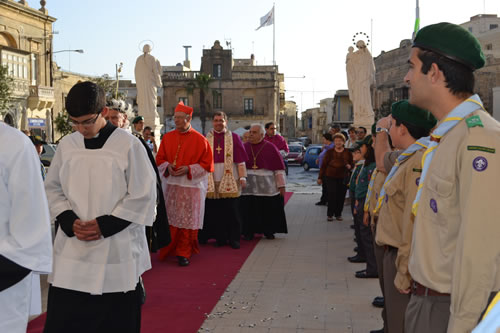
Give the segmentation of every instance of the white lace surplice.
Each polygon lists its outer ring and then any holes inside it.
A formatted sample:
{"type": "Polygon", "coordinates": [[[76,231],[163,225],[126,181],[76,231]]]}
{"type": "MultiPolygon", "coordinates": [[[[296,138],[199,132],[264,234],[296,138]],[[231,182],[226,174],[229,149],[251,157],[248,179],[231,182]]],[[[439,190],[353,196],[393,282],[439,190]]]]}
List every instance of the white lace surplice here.
{"type": "Polygon", "coordinates": [[[208,172],[198,164],[189,165],[193,179],[189,180],[186,175],[178,177],[171,176],[167,177],[163,176],[169,163],[165,162],[159,166],[159,170],[162,181],[162,187],[165,199],[167,214],[170,225],[179,228],[196,230],[202,229],[205,205],[205,201],[208,184],[208,172]]]}

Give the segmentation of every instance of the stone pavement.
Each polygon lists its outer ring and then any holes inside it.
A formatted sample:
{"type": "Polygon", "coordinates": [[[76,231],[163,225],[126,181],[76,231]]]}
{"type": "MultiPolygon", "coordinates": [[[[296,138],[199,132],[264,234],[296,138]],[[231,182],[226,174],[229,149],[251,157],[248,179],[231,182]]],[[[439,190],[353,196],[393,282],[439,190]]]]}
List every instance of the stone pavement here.
{"type": "Polygon", "coordinates": [[[319,194],[294,194],[286,206],[289,234],[277,234],[275,240],[262,239],[249,257],[212,312],[207,317],[199,332],[233,333],[240,332],[260,333],[265,332],[277,333],[306,332],[346,332],[363,333],[382,328],[381,312],[370,304],[373,298],[381,295],[377,279],[358,279],[354,277],[354,272],[365,268],[365,264],[352,264],[345,259],[354,253],[353,230],[349,227],[352,222],[349,206],[344,206],[344,221],[326,222],[326,207],[313,205],[319,198],[319,194]]]}

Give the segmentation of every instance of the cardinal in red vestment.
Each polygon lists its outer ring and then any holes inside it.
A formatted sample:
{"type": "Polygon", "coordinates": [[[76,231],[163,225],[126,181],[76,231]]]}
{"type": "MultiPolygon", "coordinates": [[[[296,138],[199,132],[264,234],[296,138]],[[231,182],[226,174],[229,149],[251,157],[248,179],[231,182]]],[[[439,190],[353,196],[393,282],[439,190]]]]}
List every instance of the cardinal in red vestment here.
{"type": "Polygon", "coordinates": [[[193,108],[185,105],[180,101],[175,110],[174,119],[176,129],[164,135],[156,157],[156,162],[162,177],[162,183],[172,240],[170,245],[160,250],[160,259],[164,260],[169,254],[176,255],[180,266],[188,266],[192,254],[199,253],[198,242],[198,230],[202,228],[208,180],[208,174],[214,171],[213,154],[210,146],[206,138],[191,127],[193,108]]]}

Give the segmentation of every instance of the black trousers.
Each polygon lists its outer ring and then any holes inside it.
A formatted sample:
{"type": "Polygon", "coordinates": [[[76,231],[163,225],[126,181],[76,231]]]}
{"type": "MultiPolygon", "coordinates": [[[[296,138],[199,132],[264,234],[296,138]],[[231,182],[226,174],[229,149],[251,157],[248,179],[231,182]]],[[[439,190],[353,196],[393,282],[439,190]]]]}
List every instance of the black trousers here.
{"type": "MultiPolygon", "coordinates": [[[[358,254],[362,259],[366,258],[366,257],[363,245],[361,241],[360,222],[359,218],[358,220],[357,218],[357,214],[354,213],[355,203],[356,200],[354,196],[354,192],[350,191],[349,195],[351,200],[351,210],[353,215],[354,221],[354,229],[356,245],[358,249],[358,254]]],[[[361,219],[361,224],[362,222],[362,217],[361,219]]]]}
{"type": "Polygon", "coordinates": [[[321,203],[327,203],[328,201],[328,194],[327,185],[326,176],[323,176],[322,179],[322,192],[320,200],[321,203]]]}
{"type": "Polygon", "coordinates": [[[363,223],[363,219],[365,198],[361,199],[358,199],[358,204],[357,208],[358,213],[355,217],[355,225],[359,225],[360,241],[361,248],[366,259],[366,272],[371,275],[377,274],[377,265],[374,251],[373,242],[373,236],[372,231],[370,226],[365,226],[363,223]]]}
{"type": "Polygon", "coordinates": [[[328,194],[328,203],[327,216],[334,216],[338,217],[342,215],[342,214],[347,188],[344,184],[344,178],[336,178],[326,177],[327,188],[328,194]]]}
{"type": "Polygon", "coordinates": [[[108,333],[112,332],[129,333],[139,333],[141,329],[141,304],[142,294],[140,290],[140,284],[138,283],[134,291],[123,292],[105,293],[101,295],[92,295],[87,293],[55,287],[50,284],[48,297],[47,316],[43,333],[108,333]]]}

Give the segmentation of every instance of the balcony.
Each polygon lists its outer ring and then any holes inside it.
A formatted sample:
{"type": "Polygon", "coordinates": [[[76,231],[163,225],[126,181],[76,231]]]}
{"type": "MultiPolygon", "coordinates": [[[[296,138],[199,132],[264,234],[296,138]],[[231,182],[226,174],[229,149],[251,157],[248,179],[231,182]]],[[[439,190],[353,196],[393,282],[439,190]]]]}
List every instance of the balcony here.
{"type": "Polygon", "coordinates": [[[55,101],[54,92],[54,87],[36,86],[29,86],[28,107],[33,110],[37,109],[40,110],[52,107],[55,101]]]}
{"type": "Polygon", "coordinates": [[[12,84],[12,96],[16,98],[27,98],[29,95],[29,82],[26,80],[22,79],[14,78],[12,84]]]}
{"type": "Polygon", "coordinates": [[[168,71],[163,73],[163,80],[168,81],[177,81],[177,80],[181,81],[190,80],[194,80],[196,77],[201,72],[197,71],[168,71]]]}

